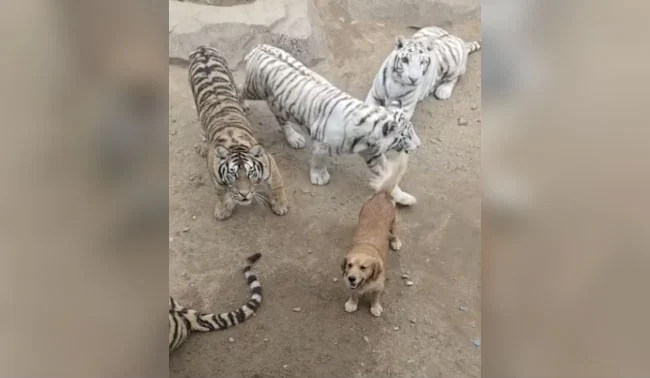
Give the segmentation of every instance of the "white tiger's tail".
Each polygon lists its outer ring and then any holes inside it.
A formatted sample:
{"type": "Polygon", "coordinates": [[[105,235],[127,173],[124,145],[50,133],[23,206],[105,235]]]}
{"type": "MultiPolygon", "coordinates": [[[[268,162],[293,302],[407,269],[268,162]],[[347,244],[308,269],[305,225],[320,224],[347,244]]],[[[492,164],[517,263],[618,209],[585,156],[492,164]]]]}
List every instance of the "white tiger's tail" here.
{"type": "Polygon", "coordinates": [[[478,51],[481,49],[481,41],[473,41],[469,42],[465,42],[465,44],[468,50],[468,55],[478,51]]]}
{"type": "Polygon", "coordinates": [[[375,176],[371,181],[371,186],[375,191],[375,193],[384,192],[392,196],[392,193],[398,185],[406,171],[408,160],[408,155],[402,151],[394,161],[388,161],[388,167],[383,176],[375,176]]]}

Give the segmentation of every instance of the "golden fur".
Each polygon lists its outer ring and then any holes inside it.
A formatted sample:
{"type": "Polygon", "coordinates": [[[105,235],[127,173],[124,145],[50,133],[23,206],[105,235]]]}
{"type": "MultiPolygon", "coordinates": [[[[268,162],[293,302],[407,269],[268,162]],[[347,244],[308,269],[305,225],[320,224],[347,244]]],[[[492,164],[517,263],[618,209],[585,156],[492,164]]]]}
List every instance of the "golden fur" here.
{"type": "Polygon", "coordinates": [[[377,317],[381,315],[383,309],[380,303],[380,297],[384,289],[386,277],[386,270],[387,252],[389,247],[396,251],[401,248],[401,242],[397,235],[397,210],[391,193],[399,182],[406,168],[406,156],[401,154],[394,167],[390,168],[387,174],[375,185],[375,194],[364,203],[360,211],[359,222],[353,241],[353,245],[342,262],[341,267],[345,283],[351,295],[345,305],[346,312],[353,312],[357,310],[359,298],[364,295],[370,295],[370,311],[372,315],[377,317]]]}
{"type": "Polygon", "coordinates": [[[272,155],[266,152],[253,136],[251,126],[245,115],[245,110],[234,79],[223,54],[211,47],[201,46],[191,53],[188,78],[201,124],[202,141],[199,150],[200,155],[206,158],[210,175],[218,194],[214,212],[215,219],[224,220],[231,216],[237,204],[248,205],[254,200],[269,203],[273,212],[278,215],[285,215],[289,209],[287,197],[280,172],[272,155]],[[271,195],[269,200],[258,192],[258,188],[267,189],[271,195]]]}

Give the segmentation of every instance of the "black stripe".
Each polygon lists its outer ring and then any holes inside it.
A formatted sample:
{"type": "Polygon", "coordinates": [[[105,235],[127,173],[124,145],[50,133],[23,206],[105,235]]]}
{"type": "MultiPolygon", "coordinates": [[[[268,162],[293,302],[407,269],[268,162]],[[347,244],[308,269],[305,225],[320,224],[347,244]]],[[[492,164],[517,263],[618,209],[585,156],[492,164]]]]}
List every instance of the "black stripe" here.
{"type": "Polygon", "coordinates": [[[354,139],[351,146],[350,151],[353,152],[355,147],[363,138],[364,137],[360,136],[355,138],[354,139]]]}
{"type": "Polygon", "coordinates": [[[242,308],[236,310],[235,314],[238,322],[241,323],[245,321],[246,319],[245,313],[244,312],[242,308]]]}
{"type": "Polygon", "coordinates": [[[173,323],[174,329],[172,339],[172,344],[174,343],[178,336],[178,328],[179,324],[176,318],[172,316],[173,323]]]}
{"type": "Polygon", "coordinates": [[[230,312],[227,314],[229,321],[230,319],[230,323],[232,326],[236,325],[235,318],[232,312],[230,312]]]}

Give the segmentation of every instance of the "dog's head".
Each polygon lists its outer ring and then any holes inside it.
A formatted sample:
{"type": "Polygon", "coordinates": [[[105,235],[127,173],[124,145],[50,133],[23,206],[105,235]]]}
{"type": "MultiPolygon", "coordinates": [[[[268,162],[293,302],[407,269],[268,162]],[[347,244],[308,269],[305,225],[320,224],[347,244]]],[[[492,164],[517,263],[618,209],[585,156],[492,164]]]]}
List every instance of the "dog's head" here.
{"type": "Polygon", "coordinates": [[[356,254],[354,255],[349,255],[341,262],[341,268],[345,282],[348,288],[354,290],[369,282],[376,280],[383,271],[382,263],[378,258],[365,254],[356,254]]]}

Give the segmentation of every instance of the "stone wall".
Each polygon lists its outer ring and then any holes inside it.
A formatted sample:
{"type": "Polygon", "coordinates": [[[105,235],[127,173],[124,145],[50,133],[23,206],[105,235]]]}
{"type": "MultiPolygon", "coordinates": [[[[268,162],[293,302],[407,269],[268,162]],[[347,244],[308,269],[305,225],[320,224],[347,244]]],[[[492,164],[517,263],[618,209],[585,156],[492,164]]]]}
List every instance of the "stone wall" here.
{"type": "Polygon", "coordinates": [[[348,12],[353,19],[362,20],[377,20],[388,21],[397,24],[408,26],[417,26],[421,27],[434,25],[441,26],[449,23],[459,16],[472,12],[480,12],[481,0],[334,0],[348,12]]]}
{"type": "Polygon", "coordinates": [[[172,61],[186,61],[191,51],[202,45],[206,45],[217,48],[223,52],[228,60],[232,70],[240,66],[246,53],[256,45],[262,43],[269,43],[286,50],[307,65],[312,65],[327,57],[327,45],[320,16],[312,0],[258,0],[252,3],[225,7],[198,4],[190,2],[169,1],[169,56],[172,61]]]}

